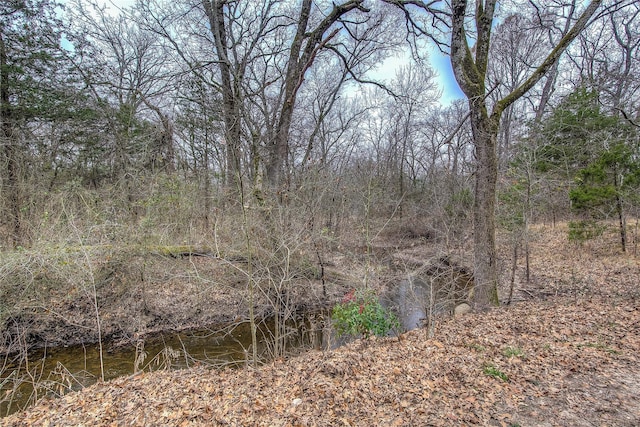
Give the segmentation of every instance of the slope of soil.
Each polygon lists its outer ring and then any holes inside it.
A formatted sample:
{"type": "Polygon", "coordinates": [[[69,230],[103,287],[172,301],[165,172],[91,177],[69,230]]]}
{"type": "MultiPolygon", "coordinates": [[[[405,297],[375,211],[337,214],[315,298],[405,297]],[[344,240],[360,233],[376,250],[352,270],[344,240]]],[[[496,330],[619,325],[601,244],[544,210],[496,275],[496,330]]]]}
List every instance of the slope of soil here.
{"type": "MultiPolygon", "coordinates": [[[[93,247],[85,258],[81,252],[66,251],[62,253],[28,252],[6,255],[0,274],[0,354],[42,347],[55,347],[97,343],[99,339],[116,346],[134,343],[137,338],[159,332],[187,330],[223,325],[247,318],[248,297],[247,282],[247,264],[245,259],[226,259],[208,254],[201,256],[174,256],[156,253],[131,253],[126,247],[109,250],[93,247]],[[96,325],[96,303],[99,309],[102,337],[98,336],[96,325]]],[[[328,289],[325,297],[321,283],[309,269],[293,271],[291,281],[291,300],[294,307],[316,307],[338,299],[345,293],[346,285],[334,282],[328,289]]],[[[255,300],[256,316],[267,316],[272,308],[267,295],[259,290],[255,300]]]]}
{"type": "Polygon", "coordinates": [[[435,328],[435,337],[427,339],[424,329],[413,331],[398,338],[358,341],[334,351],[309,353],[293,359],[276,361],[262,368],[215,371],[201,367],[182,371],[150,373],[98,384],[56,400],[43,400],[30,410],[2,419],[3,425],[65,425],[125,426],[134,425],[311,425],[404,425],[587,426],[599,425],[640,426],[640,311],[638,307],[640,270],[637,255],[617,253],[614,234],[581,248],[567,243],[563,229],[538,231],[532,246],[532,281],[525,285],[518,274],[518,304],[440,322],[435,328]]]}

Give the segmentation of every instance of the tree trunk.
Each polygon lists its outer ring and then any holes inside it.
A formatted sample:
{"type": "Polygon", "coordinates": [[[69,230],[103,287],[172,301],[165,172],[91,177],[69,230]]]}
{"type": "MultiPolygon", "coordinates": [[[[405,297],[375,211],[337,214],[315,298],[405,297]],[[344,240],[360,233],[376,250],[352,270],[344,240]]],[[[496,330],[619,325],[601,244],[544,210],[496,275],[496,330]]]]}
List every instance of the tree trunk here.
{"type": "Polygon", "coordinates": [[[544,114],[546,108],[555,89],[555,83],[557,75],[558,69],[558,62],[556,62],[548,73],[540,98],[536,112],[535,121],[536,123],[540,123],[544,114]]]}
{"type": "Polygon", "coordinates": [[[621,242],[621,246],[622,252],[626,252],[626,223],[623,212],[621,198],[618,196],[616,196],[616,207],[618,214],[620,233],[621,242]]]}
{"type": "Polygon", "coordinates": [[[477,8],[476,27],[478,32],[475,56],[474,58],[468,44],[465,27],[467,0],[457,0],[452,3],[451,61],[455,77],[469,101],[470,119],[474,142],[476,158],[476,167],[474,209],[474,304],[476,309],[484,310],[490,306],[498,304],[497,285],[498,278],[497,269],[497,258],[495,244],[495,208],[497,176],[497,143],[498,127],[502,110],[489,116],[486,105],[486,96],[485,79],[488,60],[491,27],[496,0],[488,0],[477,8]]]}
{"type": "MultiPolygon", "coordinates": [[[[295,36],[290,48],[285,80],[284,101],[281,109],[274,140],[270,147],[269,160],[266,171],[269,184],[279,190],[283,180],[283,174],[288,154],[289,133],[294,109],[294,104],[304,71],[310,66],[311,56],[305,54],[300,58],[304,40],[308,37],[307,28],[312,4],[312,0],[303,0],[299,17],[295,36]]],[[[312,42],[310,40],[306,42],[308,48],[312,42]]]]}
{"type": "Polygon", "coordinates": [[[474,273],[475,287],[474,296],[476,308],[485,309],[492,305],[498,305],[497,285],[498,281],[497,268],[497,259],[495,243],[495,216],[497,169],[497,155],[496,151],[497,135],[497,124],[490,119],[482,102],[470,101],[471,125],[474,138],[477,165],[476,172],[474,206],[474,273]]]}
{"type": "Polygon", "coordinates": [[[269,160],[266,170],[267,179],[271,187],[277,190],[282,190],[283,179],[288,155],[289,134],[294,108],[294,99],[291,95],[286,101],[281,111],[281,115],[275,139],[270,147],[269,160]]]}
{"type": "Polygon", "coordinates": [[[515,280],[517,268],[518,254],[518,243],[516,240],[513,247],[513,256],[512,260],[511,273],[509,293],[507,301],[507,305],[511,305],[515,286],[515,280]]]}
{"type": "Polygon", "coordinates": [[[303,0],[301,5],[297,24],[296,33],[290,47],[284,84],[284,101],[281,108],[274,139],[269,148],[269,159],[266,169],[267,178],[271,187],[281,191],[285,185],[285,175],[288,157],[289,143],[289,133],[293,116],[296,99],[306,71],[312,66],[319,51],[324,48],[329,41],[339,33],[338,28],[325,35],[340,18],[355,9],[369,11],[362,6],[363,0],[349,0],[341,4],[334,4],[333,8],[313,30],[308,28],[313,2],[312,0],[303,0]]]}
{"type": "Polygon", "coordinates": [[[497,0],[484,0],[476,3],[475,20],[476,42],[473,50],[469,47],[466,29],[468,0],[453,0],[451,6],[451,64],[456,79],[469,101],[471,123],[477,161],[474,209],[474,257],[475,305],[477,309],[484,309],[493,304],[498,304],[497,284],[498,278],[495,242],[495,209],[497,186],[497,138],[501,116],[505,110],[535,85],[557,62],[561,54],[582,30],[601,3],[601,0],[593,0],[585,9],[581,16],[524,83],[510,92],[507,96],[496,102],[489,116],[486,105],[487,90],[485,86],[487,67],[489,61],[491,34],[497,0]]]}
{"type": "Polygon", "coordinates": [[[614,187],[616,191],[615,202],[616,200],[616,211],[618,215],[621,244],[622,252],[626,252],[626,222],[622,203],[622,199],[620,196],[620,188],[621,184],[618,180],[618,172],[616,167],[614,167],[614,187]]]}
{"type": "Polygon", "coordinates": [[[224,135],[224,142],[226,150],[225,183],[230,189],[239,190],[241,173],[240,168],[240,137],[241,133],[240,118],[240,98],[239,93],[242,70],[233,70],[228,52],[228,40],[224,14],[224,1],[216,0],[203,0],[203,5],[209,21],[210,29],[214,39],[218,61],[218,67],[220,72],[223,113],[223,121],[225,126],[224,135]]]}

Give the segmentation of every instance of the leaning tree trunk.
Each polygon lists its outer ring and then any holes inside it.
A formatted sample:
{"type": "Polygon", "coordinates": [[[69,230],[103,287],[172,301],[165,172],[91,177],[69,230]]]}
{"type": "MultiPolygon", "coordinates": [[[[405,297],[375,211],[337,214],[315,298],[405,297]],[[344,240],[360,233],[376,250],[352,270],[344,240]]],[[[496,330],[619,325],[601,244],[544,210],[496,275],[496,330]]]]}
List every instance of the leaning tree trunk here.
{"type": "Polygon", "coordinates": [[[313,0],[302,0],[300,7],[300,12],[294,37],[289,48],[287,67],[284,83],[284,101],[280,109],[280,115],[275,132],[276,138],[269,147],[269,160],[266,166],[266,173],[270,186],[279,191],[285,188],[286,169],[289,150],[289,133],[293,117],[296,99],[300,88],[304,80],[304,74],[312,66],[319,51],[326,48],[328,43],[340,32],[340,28],[335,28],[328,34],[332,26],[352,10],[357,9],[365,12],[369,11],[361,5],[365,0],[348,0],[341,4],[333,3],[333,8],[318,24],[314,29],[308,28],[312,9],[314,4],[313,0]]]}

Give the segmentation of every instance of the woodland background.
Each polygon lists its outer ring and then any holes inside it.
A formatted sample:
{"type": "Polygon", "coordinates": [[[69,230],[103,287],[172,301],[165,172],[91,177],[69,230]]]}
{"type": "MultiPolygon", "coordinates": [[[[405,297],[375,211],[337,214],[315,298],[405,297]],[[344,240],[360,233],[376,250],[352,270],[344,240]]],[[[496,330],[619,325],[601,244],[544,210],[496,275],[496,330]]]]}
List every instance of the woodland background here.
{"type": "MultiPolygon", "coordinates": [[[[583,298],[576,258],[571,258],[571,278],[564,277],[564,257],[553,257],[555,270],[546,283],[544,267],[529,260],[555,250],[588,254],[589,240],[616,261],[600,272],[604,278],[621,271],[615,290],[598,281],[587,293],[609,292],[617,298],[637,298],[631,265],[637,261],[640,171],[640,5],[632,0],[453,1],[380,0],[140,1],[124,9],[91,0],[10,0],[0,3],[0,312],[2,367],[27,366],[26,374],[7,390],[3,402],[30,377],[28,351],[37,346],[98,342],[115,339],[135,344],[146,333],[228,322],[251,323],[253,362],[258,362],[256,321],[275,314],[273,356],[286,354],[287,321],[302,309],[330,306],[355,287],[385,292],[414,271],[456,272],[443,280],[458,293],[459,276],[473,276],[462,286],[463,298],[479,311],[514,298],[514,286],[524,295],[544,295],[550,288],[583,298]],[[430,54],[437,51],[450,58],[453,74],[466,98],[443,104],[430,54]],[[540,245],[542,230],[557,226],[569,244],[540,245]],[[394,60],[401,63],[392,76],[384,72],[394,60]],[[466,292],[469,282],[475,287],[472,299],[466,292]]],[[[623,377],[636,378],[626,353],[613,363],[623,377]]],[[[634,312],[622,303],[612,308],[632,328],[634,312]]],[[[603,349],[638,345],[617,336],[603,349]]],[[[556,307],[542,320],[555,326],[554,313],[567,311],[556,307]]]]}
{"type": "MultiPolygon", "coordinates": [[[[489,288],[497,282],[494,229],[508,234],[515,258],[528,252],[530,224],[569,220],[569,237],[579,242],[596,236],[614,220],[622,251],[636,250],[640,176],[639,138],[640,110],[640,7],[633,1],[594,2],[586,7],[578,1],[488,2],[476,5],[398,1],[234,1],[140,2],[123,10],[89,1],[10,0],[0,4],[0,240],[3,262],[0,272],[0,323],[7,325],[26,309],[15,301],[52,289],[51,272],[71,283],[82,283],[78,295],[92,302],[99,334],[101,320],[98,290],[111,276],[101,277],[97,266],[116,258],[122,263],[142,252],[179,256],[198,252],[248,261],[241,280],[250,296],[247,307],[253,319],[253,293],[282,295],[297,277],[323,279],[328,257],[337,252],[374,254],[373,241],[386,233],[437,242],[440,255],[456,254],[474,242],[476,280],[488,289],[476,295],[478,307],[497,301],[489,288]],[[437,49],[451,56],[457,78],[469,99],[442,106],[428,49],[437,49]],[[388,59],[398,55],[408,58],[393,77],[375,71],[388,59]],[[491,114],[489,145],[483,145],[480,116],[491,114]],[[490,182],[488,193],[479,190],[485,173],[490,182]],[[455,42],[457,33],[465,35],[463,47],[455,42]]],[[[363,268],[362,284],[366,286],[374,270],[363,268]]],[[[46,311],[46,304],[26,306],[32,312],[46,311]]]]}

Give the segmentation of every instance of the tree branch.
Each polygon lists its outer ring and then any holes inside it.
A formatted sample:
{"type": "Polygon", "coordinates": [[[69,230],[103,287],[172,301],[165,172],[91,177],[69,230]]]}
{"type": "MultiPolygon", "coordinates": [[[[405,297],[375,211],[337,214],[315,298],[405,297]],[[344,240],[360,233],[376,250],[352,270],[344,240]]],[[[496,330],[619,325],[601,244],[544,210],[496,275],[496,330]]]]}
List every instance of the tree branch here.
{"type": "Polygon", "coordinates": [[[407,39],[410,35],[417,36],[422,35],[432,41],[441,53],[448,54],[447,49],[450,48],[449,44],[445,41],[438,39],[432,30],[437,29],[439,25],[450,28],[449,20],[451,15],[444,10],[434,7],[442,1],[438,0],[433,0],[427,3],[419,0],[383,0],[383,2],[396,7],[404,13],[408,34],[407,39]],[[407,6],[414,6],[422,10],[432,17],[430,30],[423,28],[413,17],[407,6]]]}
{"type": "Polygon", "coordinates": [[[326,48],[332,51],[339,57],[343,64],[345,68],[346,73],[355,81],[362,84],[370,84],[378,87],[394,98],[400,97],[384,84],[373,80],[363,79],[357,76],[349,64],[347,59],[342,52],[333,46],[327,44],[326,48]]]}
{"type": "Polygon", "coordinates": [[[464,26],[466,13],[467,4],[467,0],[453,0],[452,5],[451,51],[451,63],[455,77],[462,90],[469,99],[484,96],[484,76],[477,67],[468,44],[466,31],[464,26]]]}
{"type": "Polygon", "coordinates": [[[602,0],[592,0],[579,18],[570,30],[565,34],[552,51],[528,79],[504,98],[496,103],[492,113],[492,117],[499,117],[506,108],[522,96],[536,84],[557,61],[561,55],[572,41],[576,38],[592,17],[602,2],[602,0]]]}
{"type": "Polygon", "coordinates": [[[628,116],[628,115],[622,108],[614,107],[614,109],[618,110],[629,123],[635,127],[640,128],[640,124],[635,122],[633,119],[628,116]]]}

